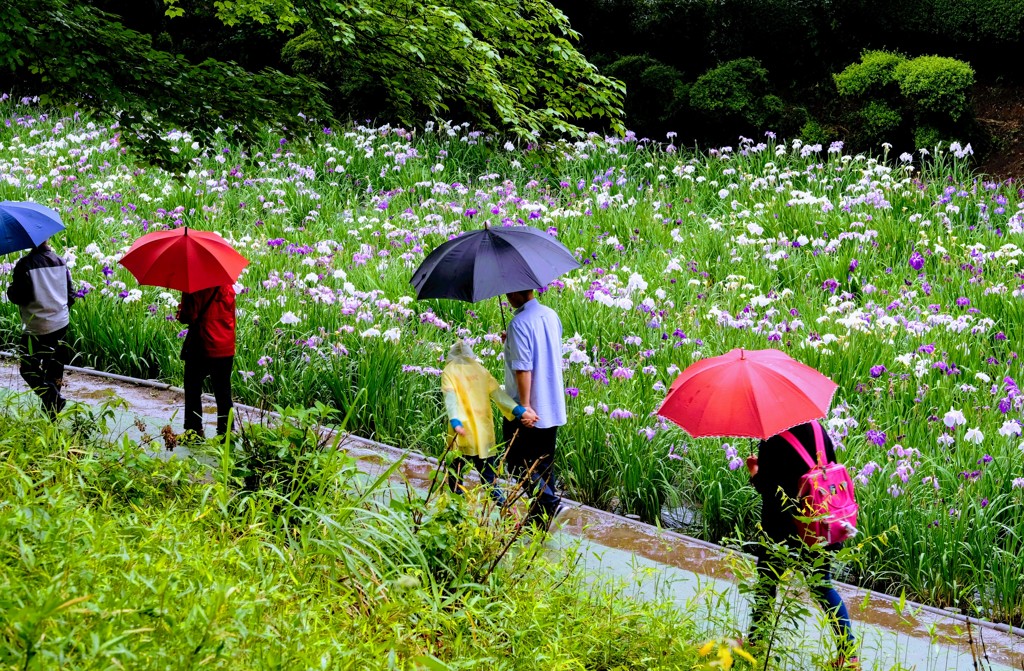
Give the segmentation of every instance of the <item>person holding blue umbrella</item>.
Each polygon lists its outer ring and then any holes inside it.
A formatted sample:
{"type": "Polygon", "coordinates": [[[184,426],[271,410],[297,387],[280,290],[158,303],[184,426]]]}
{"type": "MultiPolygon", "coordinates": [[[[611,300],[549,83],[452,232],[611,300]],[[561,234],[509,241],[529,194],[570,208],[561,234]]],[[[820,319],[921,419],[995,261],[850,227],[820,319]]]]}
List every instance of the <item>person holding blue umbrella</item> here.
{"type": "Polygon", "coordinates": [[[0,204],[0,254],[26,249],[31,250],[18,261],[13,270],[11,282],[6,292],[9,300],[18,306],[24,327],[20,345],[20,373],[31,389],[39,396],[48,415],[53,420],[66,404],[60,390],[67,358],[66,337],[70,320],[69,308],[74,303],[74,291],[70,273],[64,260],[49,247],[47,241],[54,233],[64,230],[59,214],[53,210],[34,203],[5,201],[0,204]]]}

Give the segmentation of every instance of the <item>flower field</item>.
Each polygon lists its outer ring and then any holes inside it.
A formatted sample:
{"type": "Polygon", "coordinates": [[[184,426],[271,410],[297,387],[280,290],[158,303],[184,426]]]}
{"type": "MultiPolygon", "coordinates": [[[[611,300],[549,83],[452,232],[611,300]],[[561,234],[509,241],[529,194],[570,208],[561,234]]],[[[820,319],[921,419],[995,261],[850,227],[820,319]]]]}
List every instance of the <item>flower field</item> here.
{"type": "MultiPolygon", "coordinates": [[[[501,321],[497,299],[477,304],[414,300],[408,277],[427,252],[451,236],[475,227],[526,224],[546,229],[577,254],[584,266],[548,287],[541,298],[563,318],[570,422],[560,434],[560,473],[570,498],[651,519],[680,504],[700,512],[687,532],[711,539],[754,531],[757,498],[740,465],[754,446],[745,441],[693,440],[653,415],[671,381],[689,362],[736,348],[780,348],[841,384],[828,425],[859,485],[861,562],[849,569],[866,585],[1019,625],[1024,617],[1024,465],[1018,347],[1024,333],[1024,193],[1014,184],[990,182],[969,173],[969,147],[877,159],[769,135],[694,154],[664,143],[598,137],[551,147],[513,145],[458,126],[432,126],[415,133],[389,126],[327,129],[308,122],[308,139],[298,144],[268,133],[263,149],[200,149],[185,132],[170,132],[191,170],[178,176],[140,165],[119,144],[118,129],[9,100],[0,104],[0,200],[35,200],[59,209],[69,230],[54,243],[68,261],[82,297],[71,318],[80,363],[134,375],[180,380],[181,326],[173,320],[177,295],[137,284],[116,262],[136,237],[150,230],[183,225],[220,232],[252,261],[240,280],[236,396],[249,403],[311,404],[317,399],[347,410],[358,403],[352,424],[359,433],[434,453],[441,449],[444,417],[438,378],[444,354],[458,335],[475,339],[477,352],[500,379],[501,321]]],[[[20,326],[13,306],[2,305],[3,339],[12,345],[20,326]]],[[[7,277],[14,255],[0,269],[7,277]]]]}

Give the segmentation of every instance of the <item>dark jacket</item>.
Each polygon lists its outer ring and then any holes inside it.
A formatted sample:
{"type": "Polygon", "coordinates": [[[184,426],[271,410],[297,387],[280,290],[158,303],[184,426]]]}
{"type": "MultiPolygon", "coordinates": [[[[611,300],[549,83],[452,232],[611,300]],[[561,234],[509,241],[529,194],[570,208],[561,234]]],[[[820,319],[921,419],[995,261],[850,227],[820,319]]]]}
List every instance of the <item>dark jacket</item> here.
{"type": "MultiPolygon", "coordinates": [[[[810,470],[797,451],[782,437],[774,436],[758,444],[758,473],[751,478],[751,483],[762,497],[762,510],[761,521],[765,534],[775,542],[784,542],[791,538],[799,538],[794,518],[801,477],[810,470]]],[[[810,422],[789,429],[812,458],[816,460],[815,451],[814,432],[810,422]]],[[[827,461],[832,464],[836,461],[834,448],[826,430],[822,430],[827,461]]]]}
{"type": "Polygon", "coordinates": [[[183,359],[202,358],[220,358],[234,356],[236,352],[235,292],[232,285],[225,285],[183,294],[178,319],[190,327],[182,354],[183,359]]]}
{"type": "Polygon", "coordinates": [[[38,246],[31,250],[17,262],[12,272],[11,283],[6,292],[8,299],[19,307],[22,321],[27,332],[36,335],[45,335],[69,326],[69,307],[74,303],[74,291],[69,270],[64,260],[48,247],[38,246]]]}

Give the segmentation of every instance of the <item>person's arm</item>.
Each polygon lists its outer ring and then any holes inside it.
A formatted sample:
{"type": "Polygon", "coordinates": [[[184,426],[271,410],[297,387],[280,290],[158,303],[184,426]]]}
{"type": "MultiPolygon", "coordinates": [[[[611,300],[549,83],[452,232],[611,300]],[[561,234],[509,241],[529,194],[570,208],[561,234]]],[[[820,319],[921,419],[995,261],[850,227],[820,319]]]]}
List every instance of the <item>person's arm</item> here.
{"type": "Polygon", "coordinates": [[[775,475],[772,471],[773,462],[769,460],[763,469],[759,457],[766,452],[767,445],[772,439],[768,441],[760,441],[758,444],[758,454],[747,456],[746,463],[750,476],[750,483],[758,492],[762,497],[775,495],[773,489],[777,489],[776,485],[772,484],[775,475]]]}
{"type": "Polygon", "coordinates": [[[461,436],[466,435],[466,430],[461,421],[460,418],[464,416],[463,409],[456,392],[455,383],[450,374],[444,371],[441,377],[441,388],[450,425],[455,432],[461,436]]]}
{"type": "Polygon", "coordinates": [[[516,383],[521,405],[528,409],[533,409],[530,402],[532,387],[532,370],[515,370],[515,375],[516,383]]]}
{"type": "Polygon", "coordinates": [[[28,273],[24,268],[24,264],[19,262],[15,267],[12,274],[12,280],[7,290],[6,294],[9,300],[16,305],[23,306],[27,305],[34,300],[34,288],[28,273]]]}
{"type": "Polygon", "coordinates": [[[518,404],[496,383],[490,394],[490,397],[504,417],[509,420],[523,417],[527,410],[524,406],[518,404]]]}
{"type": "Polygon", "coordinates": [[[508,364],[514,372],[516,390],[520,404],[531,411],[532,372],[534,367],[534,350],[531,335],[527,328],[513,320],[509,325],[509,336],[506,346],[506,358],[508,364]]]}
{"type": "Polygon", "coordinates": [[[192,325],[197,318],[198,307],[201,301],[201,298],[205,291],[188,293],[183,292],[181,300],[178,307],[177,316],[178,321],[187,325],[192,325]]]}
{"type": "Polygon", "coordinates": [[[463,436],[467,433],[459,418],[461,415],[461,404],[459,403],[457,395],[454,389],[443,389],[443,394],[450,425],[456,433],[463,436]]]}

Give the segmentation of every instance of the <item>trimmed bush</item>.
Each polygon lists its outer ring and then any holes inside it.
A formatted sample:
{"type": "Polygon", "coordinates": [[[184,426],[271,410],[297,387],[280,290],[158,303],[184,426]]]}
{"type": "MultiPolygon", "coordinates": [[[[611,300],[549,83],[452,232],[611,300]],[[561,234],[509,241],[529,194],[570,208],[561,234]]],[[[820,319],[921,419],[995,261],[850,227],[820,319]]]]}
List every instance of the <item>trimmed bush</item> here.
{"type": "Polygon", "coordinates": [[[862,125],[861,133],[868,142],[878,143],[892,140],[899,130],[903,122],[903,116],[899,110],[885,102],[879,101],[871,101],[860,111],[860,118],[862,125]]]}
{"type": "Polygon", "coordinates": [[[390,94],[385,81],[368,73],[358,62],[342,59],[317,32],[311,30],[298,35],[287,42],[281,50],[281,62],[294,72],[326,84],[324,96],[339,115],[357,118],[373,118],[379,116],[396,117],[400,112],[388,103],[390,94]]]}
{"type": "Polygon", "coordinates": [[[319,77],[326,80],[335,72],[340,65],[340,60],[330,49],[316,32],[309,30],[291,39],[283,46],[281,53],[281,60],[295,72],[312,77],[319,77]]]}
{"type": "Polygon", "coordinates": [[[754,107],[758,100],[767,93],[769,88],[767,70],[763,68],[758,60],[749,58],[730,61],[708,71],[698,78],[691,89],[690,98],[693,107],[706,112],[727,113],[742,115],[754,107]]]}
{"type": "Polygon", "coordinates": [[[786,103],[781,97],[770,95],[764,99],[764,105],[767,116],[767,122],[771,124],[772,129],[789,136],[799,134],[800,130],[809,122],[810,116],[806,107],[786,103]]]}
{"type": "Polygon", "coordinates": [[[800,129],[799,134],[800,139],[806,144],[820,144],[825,145],[838,137],[838,134],[834,128],[823,124],[815,118],[809,118],[800,129]]]}
{"type": "Polygon", "coordinates": [[[947,115],[953,121],[959,121],[969,110],[968,94],[974,83],[974,71],[968,63],[950,58],[935,56],[923,56],[898,64],[894,73],[899,83],[901,93],[910,100],[918,113],[947,115]]]}
{"type": "Polygon", "coordinates": [[[933,126],[921,126],[914,130],[914,140],[915,148],[931,151],[938,147],[946,147],[953,141],[948,134],[933,126]]]}
{"type": "Polygon", "coordinates": [[[968,63],[954,59],[935,56],[925,56],[909,59],[900,54],[883,51],[867,51],[862,54],[860,62],[852,64],[833,77],[839,95],[849,100],[845,107],[845,120],[856,142],[871,145],[886,142],[918,148],[932,148],[937,142],[948,143],[950,137],[972,137],[969,92],[974,82],[974,71],[968,63]]]}
{"type": "Polygon", "coordinates": [[[863,96],[876,92],[897,81],[895,73],[897,67],[906,61],[905,57],[899,54],[883,51],[867,51],[862,54],[860,62],[849,65],[841,72],[833,76],[839,94],[843,96],[863,96]]]}
{"type": "Polygon", "coordinates": [[[726,62],[702,75],[690,88],[690,104],[695,110],[717,117],[729,117],[754,127],[763,128],[774,124],[783,112],[784,104],[781,99],[771,93],[767,71],[757,59],[745,58],[726,62]]]}

